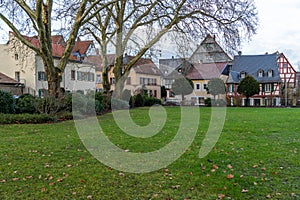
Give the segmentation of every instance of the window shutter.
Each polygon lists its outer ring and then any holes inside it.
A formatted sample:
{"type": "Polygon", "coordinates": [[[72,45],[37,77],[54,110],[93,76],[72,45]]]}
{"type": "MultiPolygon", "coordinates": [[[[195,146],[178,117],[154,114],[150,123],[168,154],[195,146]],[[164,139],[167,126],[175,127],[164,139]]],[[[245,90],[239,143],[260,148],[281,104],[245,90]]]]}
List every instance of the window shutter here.
{"type": "Polygon", "coordinates": [[[44,81],[47,81],[47,75],[45,71],[44,74],[44,81]]]}
{"type": "Polygon", "coordinates": [[[262,84],[262,92],[265,92],[265,84],[262,84]]]}
{"type": "Polygon", "coordinates": [[[274,84],[272,82],[271,87],[271,92],[274,92],[274,84]]]}
{"type": "Polygon", "coordinates": [[[41,80],[41,72],[38,72],[38,80],[41,80]]]}
{"type": "Polygon", "coordinates": [[[234,84],[231,84],[231,92],[234,92],[234,84]]]}

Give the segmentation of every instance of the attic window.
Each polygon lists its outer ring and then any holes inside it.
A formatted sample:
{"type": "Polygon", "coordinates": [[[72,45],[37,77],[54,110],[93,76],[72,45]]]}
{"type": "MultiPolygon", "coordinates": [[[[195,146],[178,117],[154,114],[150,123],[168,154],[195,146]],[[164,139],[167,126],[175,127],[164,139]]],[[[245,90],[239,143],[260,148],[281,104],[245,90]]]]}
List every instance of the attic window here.
{"type": "Polygon", "coordinates": [[[264,71],[263,70],[259,70],[258,73],[258,77],[263,77],[264,75],[264,71]]]}
{"type": "Polygon", "coordinates": [[[246,77],[246,71],[245,73],[244,71],[240,73],[240,78],[242,79],[246,77]]]}
{"type": "Polygon", "coordinates": [[[208,50],[212,50],[214,46],[214,44],[212,43],[207,43],[206,46],[208,50]]]}
{"type": "Polygon", "coordinates": [[[267,70],[269,71],[267,73],[268,77],[273,77],[273,70],[269,69],[271,70],[267,70]]]}

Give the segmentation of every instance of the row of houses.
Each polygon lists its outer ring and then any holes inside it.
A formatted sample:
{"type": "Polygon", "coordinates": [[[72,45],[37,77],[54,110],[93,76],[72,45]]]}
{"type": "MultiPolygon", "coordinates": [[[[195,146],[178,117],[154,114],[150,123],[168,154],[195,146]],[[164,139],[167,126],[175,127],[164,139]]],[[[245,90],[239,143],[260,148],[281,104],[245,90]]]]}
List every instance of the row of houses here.
{"type": "MultiPolygon", "coordinates": [[[[189,58],[181,58],[159,59],[158,67],[150,58],[142,58],[134,65],[127,78],[125,84],[125,88],[130,90],[133,95],[142,89],[150,96],[161,98],[161,86],[165,86],[168,92],[167,98],[174,98],[180,101],[184,100],[195,105],[204,105],[205,99],[213,97],[207,93],[206,87],[210,79],[215,78],[221,78],[226,85],[227,90],[226,94],[228,105],[232,106],[241,105],[245,105],[245,98],[237,93],[237,88],[241,80],[247,75],[253,76],[260,84],[260,93],[250,98],[250,106],[271,106],[296,105],[299,88],[299,75],[289,62],[283,53],[278,53],[258,55],[237,55],[232,58],[226,53],[216,41],[215,37],[208,35],[189,58]],[[178,76],[183,76],[191,79],[194,85],[194,92],[181,99],[181,96],[175,96],[172,91],[172,84],[178,76]]],[[[9,91],[16,95],[27,93],[37,96],[42,96],[46,95],[48,86],[42,60],[38,55],[24,45],[10,31],[9,36],[9,41],[5,44],[0,45],[0,58],[2,61],[0,64],[0,89],[9,91]]],[[[61,86],[64,90],[72,92],[79,91],[87,92],[91,90],[103,91],[102,79],[102,60],[92,41],[82,41],[78,40],[75,44],[67,66],[64,71],[61,86]]],[[[62,36],[52,36],[52,54],[56,64],[62,55],[66,44],[62,36]]],[[[108,79],[111,86],[111,91],[115,89],[115,80],[113,72],[115,56],[114,54],[107,55],[108,65],[108,79]]],[[[31,37],[23,36],[32,44],[38,47],[39,41],[37,37],[31,37]]],[[[134,57],[125,54],[123,62],[125,66],[134,57]]]]}

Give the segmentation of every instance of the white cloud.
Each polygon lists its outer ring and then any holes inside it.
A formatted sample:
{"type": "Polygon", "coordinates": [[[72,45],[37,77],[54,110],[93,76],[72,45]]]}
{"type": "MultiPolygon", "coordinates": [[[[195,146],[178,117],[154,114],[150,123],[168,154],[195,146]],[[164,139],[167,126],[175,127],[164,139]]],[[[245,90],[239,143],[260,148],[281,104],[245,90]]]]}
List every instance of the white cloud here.
{"type": "Polygon", "coordinates": [[[274,0],[270,1],[264,0],[255,0],[258,11],[259,23],[259,27],[257,31],[257,35],[253,37],[251,42],[243,44],[243,49],[242,47],[243,54],[261,54],[267,52],[272,53],[278,51],[283,52],[295,68],[297,69],[298,65],[300,62],[300,28],[299,24],[300,14],[300,2],[297,0],[274,0]]]}

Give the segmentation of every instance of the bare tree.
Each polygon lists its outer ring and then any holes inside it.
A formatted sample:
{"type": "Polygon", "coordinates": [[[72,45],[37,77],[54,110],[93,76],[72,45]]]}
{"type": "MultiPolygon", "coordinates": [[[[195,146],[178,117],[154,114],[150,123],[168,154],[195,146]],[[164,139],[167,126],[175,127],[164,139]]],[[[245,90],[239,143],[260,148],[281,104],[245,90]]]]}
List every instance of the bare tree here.
{"type": "MultiPolygon", "coordinates": [[[[221,1],[205,0],[201,1],[187,0],[160,1],[156,0],[140,1],[130,0],[119,0],[106,9],[106,17],[105,21],[101,20],[90,21],[89,25],[94,28],[91,32],[95,38],[101,39],[102,54],[106,54],[106,50],[105,46],[108,42],[113,40],[115,47],[116,56],[114,72],[116,81],[120,80],[128,74],[133,65],[164,35],[169,31],[182,33],[192,39],[203,38],[207,33],[216,34],[216,36],[223,40],[224,44],[232,50],[236,50],[239,46],[243,38],[250,38],[255,33],[257,24],[257,17],[256,8],[252,0],[241,0],[221,1]],[[151,30],[148,35],[147,41],[139,50],[132,60],[124,66],[123,59],[124,53],[130,40],[134,40],[134,36],[140,28],[151,30]],[[97,27],[101,27],[97,32],[98,35],[92,33],[97,27]]],[[[100,15],[98,19],[102,19],[100,15]]],[[[122,89],[122,84],[119,85],[122,89]]]]}
{"type": "Polygon", "coordinates": [[[66,7],[65,14],[72,13],[71,17],[66,17],[66,21],[68,21],[69,33],[64,52],[61,57],[59,62],[55,67],[52,55],[52,43],[51,38],[52,28],[55,21],[52,15],[55,7],[60,8],[59,2],[62,3],[70,2],[65,0],[61,1],[47,0],[33,0],[29,1],[19,0],[3,0],[0,4],[0,19],[10,27],[16,37],[25,45],[35,52],[42,58],[47,76],[49,94],[52,96],[58,97],[60,92],[60,83],[62,79],[62,74],[67,64],[79,30],[81,26],[95,16],[95,14],[108,5],[107,1],[95,0],[77,0],[71,5],[66,7]],[[39,42],[39,45],[34,45],[23,36],[24,33],[36,34],[39,42]],[[97,9],[93,8],[97,5],[97,9]]]}

